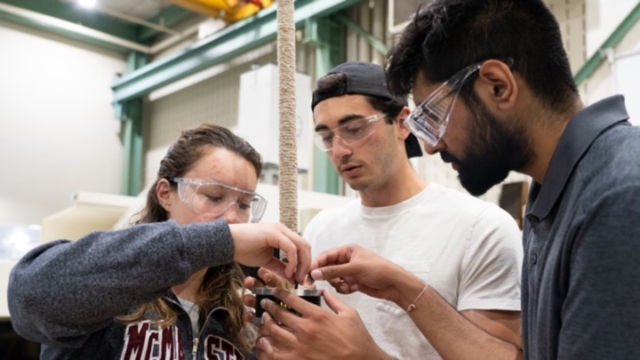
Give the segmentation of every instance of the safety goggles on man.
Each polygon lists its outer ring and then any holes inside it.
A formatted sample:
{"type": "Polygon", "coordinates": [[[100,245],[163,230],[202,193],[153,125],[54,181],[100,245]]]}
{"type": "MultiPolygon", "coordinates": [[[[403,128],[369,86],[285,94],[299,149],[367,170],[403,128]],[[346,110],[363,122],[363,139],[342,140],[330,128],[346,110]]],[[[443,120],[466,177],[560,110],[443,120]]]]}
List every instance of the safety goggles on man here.
{"type": "Polygon", "coordinates": [[[431,146],[435,146],[440,140],[444,134],[450,118],[452,110],[463,86],[480,68],[483,63],[478,63],[467,67],[457,73],[439,87],[425,100],[413,110],[405,122],[412,133],[417,137],[421,139],[431,146]]]}
{"type": "Polygon", "coordinates": [[[254,223],[259,222],[264,214],[267,202],[264,198],[257,193],[229,186],[223,183],[215,181],[186,178],[168,178],[169,181],[177,184],[179,199],[196,212],[200,214],[210,214],[214,216],[220,216],[226,212],[233,204],[237,207],[236,212],[238,217],[241,222],[249,222],[254,223]]]}
{"type": "Polygon", "coordinates": [[[372,123],[386,116],[386,114],[379,114],[366,117],[351,119],[346,122],[331,129],[317,129],[314,135],[314,142],[321,150],[326,151],[332,150],[337,136],[345,145],[353,145],[369,137],[376,131],[376,127],[371,125],[372,123]]]}

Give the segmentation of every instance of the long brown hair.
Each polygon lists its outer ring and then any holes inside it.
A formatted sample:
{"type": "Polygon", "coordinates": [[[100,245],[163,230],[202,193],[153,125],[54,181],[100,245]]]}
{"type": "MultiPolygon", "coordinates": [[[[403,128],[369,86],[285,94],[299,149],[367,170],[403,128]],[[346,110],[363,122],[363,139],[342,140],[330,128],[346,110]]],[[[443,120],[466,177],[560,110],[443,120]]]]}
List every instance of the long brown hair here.
{"type": "MultiPolygon", "coordinates": [[[[256,172],[256,178],[260,177],[262,166],[261,157],[257,152],[248,142],[234,134],[226,128],[210,124],[204,124],[199,127],[182,132],[180,137],[170,148],[160,164],[157,179],[148,191],[146,207],[141,211],[140,218],[135,224],[168,221],[168,213],[161,205],[156,193],[156,187],[159,180],[175,177],[180,177],[192,169],[195,164],[211,147],[224,148],[244,158],[252,164],[256,172]]],[[[248,354],[253,347],[255,334],[242,318],[245,311],[241,298],[244,288],[243,284],[244,276],[237,263],[232,263],[209,268],[206,273],[199,289],[196,300],[196,304],[200,310],[200,327],[204,326],[204,322],[210,311],[216,307],[221,306],[228,310],[229,315],[224,325],[225,331],[234,337],[241,351],[248,354]]],[[[132,313],[118,318],[121,322],[130,323],[140,321],[148,311],[155,313],[159,319],[154,322],[161,327],[171,326],[177,319],[177,314],[169,306],[163,298],[158,298],[142,305],[132,313]]]]}

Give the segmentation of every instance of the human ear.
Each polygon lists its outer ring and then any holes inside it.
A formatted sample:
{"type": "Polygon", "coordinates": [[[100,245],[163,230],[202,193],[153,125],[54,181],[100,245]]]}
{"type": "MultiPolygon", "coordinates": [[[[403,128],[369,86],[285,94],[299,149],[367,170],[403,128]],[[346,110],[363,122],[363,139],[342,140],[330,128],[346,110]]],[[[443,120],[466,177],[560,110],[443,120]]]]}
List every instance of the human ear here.
{"type": "Polygon", "coordinates": [[[398,134],[400,138],[404,141],[409,135],[410,131],[407,125],[403,122],[407,119],[411,112],[409,108],[405,106],[396,117],[398,120],[397,122],[399,126],[398,127],[398,134]]]}
{"type": "Polygon", "coordinates": [[[168,211],[171,205],[171,186],[168,180],[163,178],[158,181],[155,188],[156,196],[160,204],[164,209],[168,211]]]}
{"type": "Polygon", "coordinates": [[[501,61],[492,59],[484,62],[480,67],[478,81],[479,89],[477,89],[480,97],[484,99],[486,104],[490,104],[499,110],[507,110],[514,107],[519,93],[519,87],[515,77],[508,65],[501,61]]]}

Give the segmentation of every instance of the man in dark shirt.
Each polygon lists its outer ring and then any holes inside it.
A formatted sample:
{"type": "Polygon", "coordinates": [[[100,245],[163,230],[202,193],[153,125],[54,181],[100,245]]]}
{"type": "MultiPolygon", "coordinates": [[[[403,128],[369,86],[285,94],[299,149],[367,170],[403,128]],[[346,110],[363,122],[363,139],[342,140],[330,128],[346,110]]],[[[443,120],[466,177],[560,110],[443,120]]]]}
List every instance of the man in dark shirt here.
{"type": "Polygon", "coordinates": [[[585,108],[580,99],[563,46],[557,22],[542,0],[434,0],[415,15],[390,55],[387,73],[390,89],[397,94],[412,93],[416,108],[407,122],[412,132],[423,141],[428,154],[438,153],[458,171],[460,181],[472,194],[481,194],[503,180],[512,169],[530,175],[534,181],[529,199],[523,236],[525,251],[522,287],[522,305],[524,356],[529,359],[640,359],[640,272],[636,268],[640,262],[640,129],[630,125],[622,96],[611,97],[585,108]]]}

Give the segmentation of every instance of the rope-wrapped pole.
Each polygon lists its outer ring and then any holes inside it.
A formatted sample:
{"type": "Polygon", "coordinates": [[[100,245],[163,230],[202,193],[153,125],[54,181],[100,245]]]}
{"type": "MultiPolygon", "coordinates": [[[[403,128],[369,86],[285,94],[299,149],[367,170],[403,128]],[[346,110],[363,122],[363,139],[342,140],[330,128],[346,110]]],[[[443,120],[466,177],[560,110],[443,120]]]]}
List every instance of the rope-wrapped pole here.
{"type": "Polygon", "coordinates": [[[295,35],[294,0],[277,0],[277,43],[279,75],[279,117],[280,121],[279,138],[280,143],[279,152],[279,187],[280,221],[294,231],[298,231],[297,220],[297,160],[296,131],[295,66],[296,62],[295,55],[295,35]]]}

